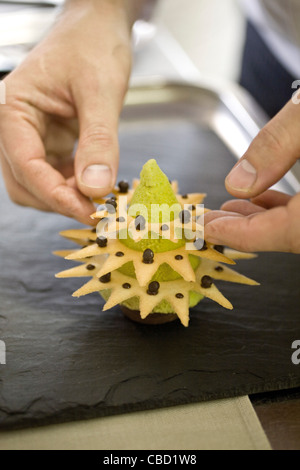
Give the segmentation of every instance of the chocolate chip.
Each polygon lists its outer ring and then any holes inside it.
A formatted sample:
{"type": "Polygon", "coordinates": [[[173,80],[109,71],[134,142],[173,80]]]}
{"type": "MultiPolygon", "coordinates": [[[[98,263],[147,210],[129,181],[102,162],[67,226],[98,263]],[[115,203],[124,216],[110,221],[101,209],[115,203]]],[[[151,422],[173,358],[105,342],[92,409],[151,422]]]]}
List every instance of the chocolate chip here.
{"type": "Polygon", "coordinates": [[[152,281],[148,286],[147,294],[150,295],[157,295],[159,290],[160,286],[159,282],[155,281],[152,281]]]}
{"type": "Polygon", "coordinates": [[[116,252],[115,255],[117,257],[123,257],[124,256],[124,252],[118,251],[120,252],[116,252]]]}
{"type": "Polygon", "coordinates": [[[109,212],[107,213],[114,214],[116,212],[117,204],[116,200],[115,200],[111,198],[107,200],[106,200],[105,204],[106,210],[109,212]]]}
{"type": "Polygon", "coordinates": [[[224,248],[226,248],[222,245],[215,245],[214,248],[215,250],[222,254],[224,253],[224,248]]]}
{"type": "Polygon", "coordinates": [[[223,272],[224,270],[224,268],[220,266],[216,266],[218,267],[215,267],[215,271],[218,272],[223,272]]]}
{"type": "Polygon", "coordinates": [[[125,289],[130,289],[131,288],[131,284],[127,283],[125,283],[121,286],[125,289]]]}
{"type": "Polygon", "coordinates": [[[181,293],[178,293],[174,296],[178,299],[183,299],[184,297],[185,296],[181,293]]]}
{"type": "Polygon", "coordinates": [[[90,271],[95,269],[95,266],[91,264],[88,264],[86,267],[86,269],[90,271]]]}
{"type": "Polygon", "coordinates": [[[97,228],[95,227],[91,229],[92,234],[93,233],[96,233],[97,228]]]}
{"type": "Polygon", "coordinates": [[[182,260],[183,258],[183,256],[181,255],[176,255],[175,258],[175,260],[182,260]]]}
{"type": "Polygon", "coordinates": [[[154,252],[150,249],[146,249],[143,253],[143,263],[146,264],[152,264],[154,261],[154,252]]]}
{"type": "Polygon", "coordinates": [[[167,224],[163,224],[161,227],[161,231],[168,231],[169,230],[169,226],[167,224]]]}
{"type": "Polygon", "coordinates": [[[118,183],[119,191],[120,193],[125,194],[128,192],[129,188],[129,183],[126,181],[121,181],[118,183]]]}
{"type": "Polygon", "coordinates": [[[135,226],[136,230],[140,231],[145,229],[146,223],[145,218],[142,216],[140,215],[136,217],[135,222],[135,226]]]}
{"type": "Polygon", "coordinates": [[[205,288],[209,288],[211,287],[213,283],[213,279],[210,276],[206,275],[202,277],[201,282],[201,287],[207,289],[205,288]]]}
{"type": "Polygon", "coordinates": [[[190,222],[191,218],[191,214],[188,210],[184,210],[179,213],[179,218],[182,224],[185,224],[190,222]]]}
{"type": "Polygon", "coordinates": [[[96,241],[97,245],[102,248],[106,247],[107,245],[107,238],[103,236],[101,236],[96,239],[96,241]]]}
{"type": "Polygon", "coordinates": [[[199,251],[206,251],[208,248],[206,243],[204,239],[199,238],[195,240],[194,244],[195,248],[199,251]]]}
{"type": "Polygon", "coordinates": [[[104,275],[99,278],[99,281],[102,283],[109,283],[111,280],[111,273],[108,273],[104,275]]]}
{"type": "Polygon", "coordinates": [[[125,222],[125,218],[121,216],[122,217],[118,217],[116,220],[116,221],[121,223],[124,222],[125,222]]]}
{"type": "Polygon", "coordinates": [[[188,208],[189,210],[194,211],[196,210],[196,206],[194,205],[190,205],[188,208]]]}
{"type": "Polygon", "coordinates": [[[188,199],[189,195],[188,197],[188,194],[184,194],[186,195],[182,195],[182,199],[188,199]]]}

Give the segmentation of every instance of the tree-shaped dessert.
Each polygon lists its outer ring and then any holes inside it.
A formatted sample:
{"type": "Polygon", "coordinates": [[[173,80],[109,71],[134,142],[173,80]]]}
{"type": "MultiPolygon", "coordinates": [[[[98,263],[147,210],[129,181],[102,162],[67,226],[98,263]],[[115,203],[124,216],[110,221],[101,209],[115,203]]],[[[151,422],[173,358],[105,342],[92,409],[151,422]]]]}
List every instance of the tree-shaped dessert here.
{"type": "Polygon", "coordinates": [[[95,201],[100,205],[91,218],[99,220],[97,227],[93,228],[63,231],[61,235],[79,244],[80,248],[75,250],[55,252],[66,259],[79,261],[80,265],[57,274],[58,278],[75,277],[90,277],[92,278],[72,295],[79,297],[98,291],[105,301],[104,310],[120,305],[124,313],[133,320],[151,324],[165,323],[179,318],[182,324],[187,327],[189,323],[189,311],[206,297],[216,302],[226,309],[233,309],[232,305],[215,286],[214,279],[257,286],[257,283],[229,267],[239,258],[251,258],[255,255],[240,252],[219,246],[214,246],[206,242],[201,223],[201,211],[205,210],[202,205],[205,195],[198,193],[182,195],[178,194],[176,182],[171,182],[158,166],[155,160],[149,160],[142,169],[139,180],[134,180],[131,190],[127,182],[121,181],[110,198],[95,201]]]}

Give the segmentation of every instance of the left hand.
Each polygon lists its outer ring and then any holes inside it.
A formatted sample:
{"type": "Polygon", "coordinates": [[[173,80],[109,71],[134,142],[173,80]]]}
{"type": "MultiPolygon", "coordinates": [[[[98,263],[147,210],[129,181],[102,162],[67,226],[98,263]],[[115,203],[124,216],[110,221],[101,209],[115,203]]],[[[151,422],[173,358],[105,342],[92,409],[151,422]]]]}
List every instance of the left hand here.
{"type": "Polygon", "coordinates": [[[227,202],[222,206],[220,211],[213,211],[205,214],[205,239],[214,244],[229,246],[241,251],[274,251],[300,253],[300,193],[294,196],[290,196],[276,191],[266,190],[281,179],[300,157],[300,106],[290,101],[261,131],[253,141],[248,150],[227,177],[225,182],[228,192],[239,199],[227,202]]]}

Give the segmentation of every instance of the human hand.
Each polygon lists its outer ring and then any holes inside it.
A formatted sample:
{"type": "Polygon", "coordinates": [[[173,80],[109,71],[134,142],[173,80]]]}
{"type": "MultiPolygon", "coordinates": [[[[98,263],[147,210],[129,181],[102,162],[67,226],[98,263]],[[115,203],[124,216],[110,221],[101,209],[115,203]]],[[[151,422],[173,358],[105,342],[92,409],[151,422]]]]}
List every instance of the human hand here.
{"type": "Polygon", "coordinates": [[[95,210],[90,198],[105,196],[115,184],[118,166],[118,120],[127,88],[131,65],[131,44],[130,31],[133,20],[125,9],[123,0],[74,0],[69,2],[49,34],[28,56],[18,68],[6,77],[6,104],[0,106],[0,159],[7,191],[14,202],[42,210],[58,212],[87,224],[92,223],[89,215],[95,210]],[[75,142],[79,133],[78,147],[74,159],[73,154],[75,142]]]}
{"type": "Polygon", "coordinates": [[[267,189],[281,179],[300,157],[300,106],[290,101],[261,131],[253,141],[248,150],[227,177],[225,182],[228,192],[239,199],[227,202],[222,206],[220,211],[213,211],[205,215],[205,237],[209,242],[220,245],[226,245],[241,251],[274,251],[300,253],[300,193],[292,197],[285,194],[267,189]]]}

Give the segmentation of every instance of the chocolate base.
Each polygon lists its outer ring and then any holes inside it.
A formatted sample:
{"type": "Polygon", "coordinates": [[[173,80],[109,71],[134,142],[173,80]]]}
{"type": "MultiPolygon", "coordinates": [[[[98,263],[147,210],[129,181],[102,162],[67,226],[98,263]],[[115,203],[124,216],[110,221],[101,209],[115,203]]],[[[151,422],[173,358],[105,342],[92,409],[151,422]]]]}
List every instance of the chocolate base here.
{"type": "Polygon", "coordinates": [[[136,310],[132,310],[126,307],[121,305],[121,309],[124,315],[130,319],[131,320],[138,323],[150,325],[158,325],[162,324],[169,323],[178,319],[178,317],[176,314],[172,314],[154,313],[150,314],[144,319],[142,319],[140,315],[140,311],[136,310]]]}

